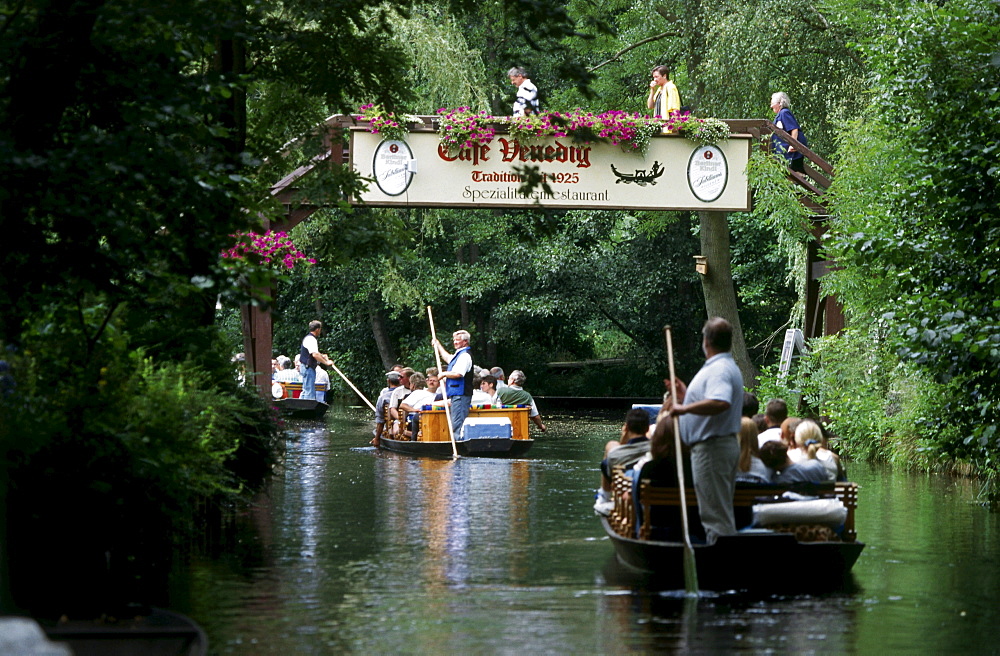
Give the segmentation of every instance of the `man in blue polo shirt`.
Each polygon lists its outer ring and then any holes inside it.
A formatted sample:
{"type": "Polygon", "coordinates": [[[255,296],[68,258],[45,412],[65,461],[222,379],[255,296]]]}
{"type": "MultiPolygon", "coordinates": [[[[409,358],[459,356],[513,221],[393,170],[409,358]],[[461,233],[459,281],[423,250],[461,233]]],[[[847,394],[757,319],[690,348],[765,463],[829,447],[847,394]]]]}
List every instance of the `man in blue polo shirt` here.
{"type": "Polygon", "coordinates": [[[437,339],[433,340],[432,345],[441,356],[450,361],[445,371],[440,373],[439,378],[444,378],[445,396],[450,402],[450,410],[452,426],[456,440],[461,434],[462,426],[470,411],[473,388],[473,364],[469,344],[471,337],[466,330],[458,330],[453,335],[453,344],[456,350],[454,354],[449,353],[437,339]]]}
{"type": "Polygon", "coordinates": [[[677,398],[670,415],[679,417],[682,441],[691,447],[692,472],[700,516],[709,544],[713,544],[719,536],[736,534],[736,529],[733,509],[736,476],[740,452],[738,437],[741,421],[744,390],[742,376],[731,353],[733,327],[726,319],[715,317],[708,320],[703,328],[703,349],[706,356],[706,362],[687,387],[679,380],[675,381],[677,398]]]}

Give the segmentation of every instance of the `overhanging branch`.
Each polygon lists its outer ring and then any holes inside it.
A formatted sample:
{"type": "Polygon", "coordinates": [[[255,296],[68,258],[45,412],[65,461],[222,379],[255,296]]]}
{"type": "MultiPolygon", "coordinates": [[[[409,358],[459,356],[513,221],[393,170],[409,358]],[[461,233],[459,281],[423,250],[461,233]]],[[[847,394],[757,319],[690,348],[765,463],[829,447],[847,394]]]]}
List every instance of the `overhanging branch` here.
{"type": "Polygon", "coordinates": [[[608,59],[588,69],[588,72],[593,72],[608,64],[618,60],[624,54],[640,46],[669,37],[680,37],[680,33],[673,31],[668,31],[641,40],[635,43],[630,45],[616,53],[608,59]]]}

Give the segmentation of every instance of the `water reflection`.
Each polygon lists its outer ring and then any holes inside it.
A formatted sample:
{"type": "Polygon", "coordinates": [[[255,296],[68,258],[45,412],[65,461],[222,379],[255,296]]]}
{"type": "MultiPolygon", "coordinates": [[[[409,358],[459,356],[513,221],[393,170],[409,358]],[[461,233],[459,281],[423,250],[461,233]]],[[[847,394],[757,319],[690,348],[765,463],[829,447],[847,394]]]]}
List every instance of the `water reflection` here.
{"type": "MultiPolygon", "coordinates": [[[[851,474],[862,485],[857,528],[867,547],[848,586],[833,593],[777,597],[753,597],[731,592],[690,601],[622,569],[590,508],[597,479],[596,455],[621,424],[618,417],[555,418],[546,422],[550,429],[525,460],[460,459],[456,461],[413,458],[361,447],[367,440],[367,416],[341,411],[324,424],[303,424],[288,445],[284,466],[259,504],[242,516],[220,550],[196,557],[179,584],[176,608],[193,616],[208,631],[214,653],[252,654],[407,653],[644,653],[664,651],[709,652],[931,653],[992,650],[991,634],[1000,616],[995,601],[1000,579],[998,518],[973,505],[975,486],[965,482],[852,465],[851,474]]],[[[778,575],[804,576],[823,563],[767,563],[778,575]]]]}

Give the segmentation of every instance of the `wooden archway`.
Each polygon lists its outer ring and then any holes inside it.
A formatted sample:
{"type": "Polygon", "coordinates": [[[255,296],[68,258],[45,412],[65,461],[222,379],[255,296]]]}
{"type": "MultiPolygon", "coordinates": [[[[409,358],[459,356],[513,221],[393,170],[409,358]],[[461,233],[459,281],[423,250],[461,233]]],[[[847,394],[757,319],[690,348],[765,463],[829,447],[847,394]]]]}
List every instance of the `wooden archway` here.
{"type": "MultiPolygon", "coordinates": [[[[811,228],[815,240],[809,244],[804,334],[807,338],[840,332],[844,325],[842,307],[833,296],[821,297],[820,278],[830,270],[831,264],[821,256],[822,240],[826,232],[829,214],[822,200],[833,179],[833,166],[768,120],[754,119],[725,120],[733,134],[748,135],[766,149],[770,148],[769,136],[774,134],[797,148],[807,158],[806,175],[789,171],[789,179],[800,188],[809,191],[812,196],[801,196],[799,200],[812,211],[811,228]]],[[[283,219],[273,222],[264,220],[263,230],[287,231],[305,220],[323,206],[305,201],[300,197],[300,180],[324,166],[341,166],[350,160],[349,147],[343,136],[350,127],[367,125],[350,116],[336,115],[326,120],[320,128],[323,142],[322,154],[306,165],[300,167],[271,186],[271,196],[285,207],[283,219]]],[[[270,395],[270,376],[273,339],[273,325],[270,310],[246,304],[241,309],[241,314],[247,372],[255,372],[254,382],[264,396],[270,395]]],[[[436,117],[423,116],[421,125],[413,126],[414,130],[433,131],[436,117]]],[[[272,298],[275,290],[263,290],[272,298]]]]}

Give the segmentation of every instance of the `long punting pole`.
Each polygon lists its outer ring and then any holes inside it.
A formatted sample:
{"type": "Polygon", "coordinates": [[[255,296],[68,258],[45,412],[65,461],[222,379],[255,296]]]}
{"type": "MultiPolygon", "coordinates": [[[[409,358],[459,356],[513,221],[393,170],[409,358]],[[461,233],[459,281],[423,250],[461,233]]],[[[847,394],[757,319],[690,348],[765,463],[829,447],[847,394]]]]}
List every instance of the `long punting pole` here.
{"type": "MultiPolygon", "coordinates": [[[[688,513],[686,501],[686,491],[681,443],[679,418],[674,414],[673,423],[678,482],[679,486],[682,522],[684,537],[684,567],[685,589],[688,594],[698,595],[698,588],[695,555],[690,538],[688,513]]],[[[671,327],[667,325],[665,329],[668,358],[672,404],[677,402],[671,327]]]]}
{"type": "Polygon", "coordinates": [[[346,376],[331,360],[331,366],[361,399],[370,407],[372,411],[376,411],[375,406],[365,396],[346,376]]]}
{"type": "MultiPolygon", "coordinates": [[[[453,451],[453,458],[458,458],[457,445],[455,440],[454,429],[452,424],[450,407],[448,401],[447,387],[445,382],[441,387],[445,405],[446,419],[453,451]]],[[[439,375],[443,373],[442,364],[439,351],[434,343],[437,339],[431,306],[427,306],[427,310],[430,326],[432,341],[432,345],[435,355],[439,375]]]]}

